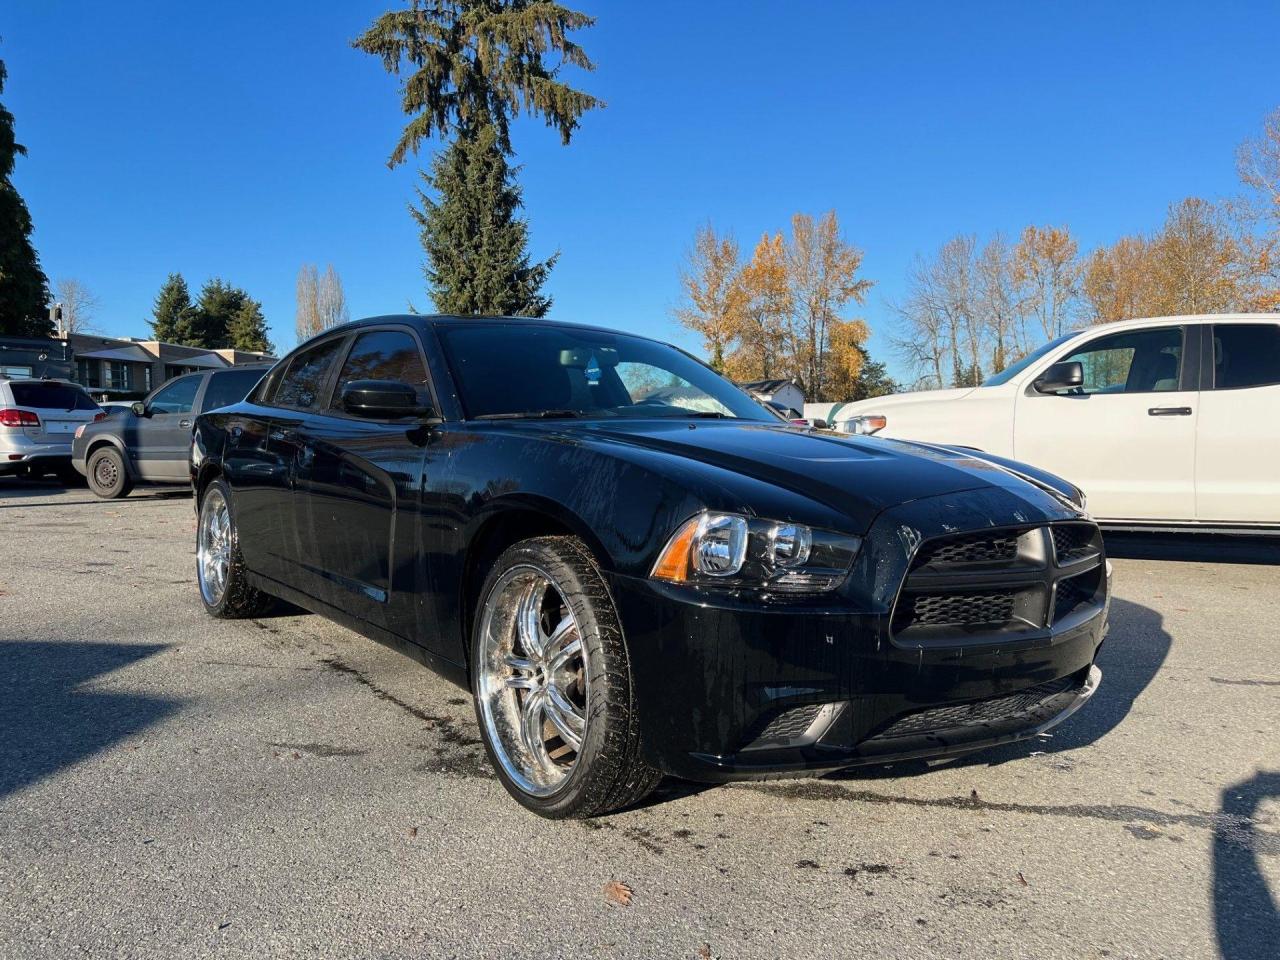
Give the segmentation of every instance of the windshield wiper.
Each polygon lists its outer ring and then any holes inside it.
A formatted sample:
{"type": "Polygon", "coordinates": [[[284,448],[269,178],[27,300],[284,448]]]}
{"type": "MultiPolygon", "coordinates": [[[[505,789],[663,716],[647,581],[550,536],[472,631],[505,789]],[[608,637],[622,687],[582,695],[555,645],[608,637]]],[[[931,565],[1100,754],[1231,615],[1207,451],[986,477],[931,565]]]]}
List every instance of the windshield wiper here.
{"type": "Polygon", "coordinates": [[[489,414],[479,415],[473,419],[479,420],[531,419],[579,418],[581,415],[578,411],[567,409],[547,410],[489,414]]]}
{"type": "Polygon", "coordinates": [[[681,415],[692,418],[704,418],[725,419],[730,417],[724,413],[713,411],[691,411],[681,415]]]}

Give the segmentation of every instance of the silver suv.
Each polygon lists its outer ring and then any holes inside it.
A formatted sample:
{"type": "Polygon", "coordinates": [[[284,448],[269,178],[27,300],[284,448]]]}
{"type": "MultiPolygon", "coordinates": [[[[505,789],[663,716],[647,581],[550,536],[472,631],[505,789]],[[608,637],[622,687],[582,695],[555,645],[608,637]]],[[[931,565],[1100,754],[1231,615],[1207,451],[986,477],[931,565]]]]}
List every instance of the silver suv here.
{"type": "Polygon", "coordinates": [[[35,476],[52,473],[74,478],[70,463],[72,441],[76,430],[80,425],[104,418],[106,414],[79,385],[59,380],[12,379],[0,377],[0,476],[12,474],[35,476]]]}

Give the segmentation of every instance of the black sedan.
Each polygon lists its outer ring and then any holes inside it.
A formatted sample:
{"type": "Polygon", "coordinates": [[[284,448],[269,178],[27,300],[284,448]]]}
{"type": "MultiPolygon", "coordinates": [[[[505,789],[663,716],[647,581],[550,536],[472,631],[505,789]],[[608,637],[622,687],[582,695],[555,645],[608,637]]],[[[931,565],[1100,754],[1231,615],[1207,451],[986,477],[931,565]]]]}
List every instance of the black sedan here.
{"type": "Polygon", "coordinates": [[[637,802],[666,774],[717,782],[961,752],[1037,734],[1083,705],[1101,679],[1094,662],[1107,616],[1109,577],[1101,539],[1073,486],[1027,467],[956,450],[844,435],[785,424],[696,359],[669,345],[602,329],[531,320],[390,316],[343,325],[307,342],[275,366],[243,403],[198,417],[190,460],[198,507],[198,577],[203,603],[214,617],[253,617],[279,597],[382,641],[471,688],[486,748],[504,785],[522,804],[547,817],[593,816],[637,802]]]}

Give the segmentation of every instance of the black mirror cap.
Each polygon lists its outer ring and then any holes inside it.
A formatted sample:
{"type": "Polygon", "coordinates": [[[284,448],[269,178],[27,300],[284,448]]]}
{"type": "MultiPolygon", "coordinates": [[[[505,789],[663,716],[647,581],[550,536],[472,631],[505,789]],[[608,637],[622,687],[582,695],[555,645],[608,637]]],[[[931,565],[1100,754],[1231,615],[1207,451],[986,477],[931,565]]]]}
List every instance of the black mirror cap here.
{"type": "Polygon", "coordinates": [[[391,419],[431,414],[430,407],[419,402],[417,390],[411,385],[396,381],[360,380],[350,382],[343,387],[340,398],[343,409],[352,415],[382,419],[391,419]]]}
{"type": "Polygon", "coordinates": [[[136,401],[131,404],[130,410],[136,417],[144,417],[148,415],[148,412],[145,403],[142,401],[136,401]]]}
{"type": "Polygon", "coordinates": [[[1048,368],[1043,376],[1036,380],[1033,385],[1038,392],[1045,393],[1054,393],[1083,386],[1084,380],[1082,363],[1078,361],[1057,362],[1048,368]]]}

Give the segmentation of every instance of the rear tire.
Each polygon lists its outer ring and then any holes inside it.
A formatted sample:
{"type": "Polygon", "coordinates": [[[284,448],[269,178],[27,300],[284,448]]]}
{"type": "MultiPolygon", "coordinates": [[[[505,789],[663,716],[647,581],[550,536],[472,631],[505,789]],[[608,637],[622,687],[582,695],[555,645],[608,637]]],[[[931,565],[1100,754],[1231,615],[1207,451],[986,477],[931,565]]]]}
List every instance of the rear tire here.
{"type": "Polygon", "coordinates": [[[132,490],[133,483],[121,453],[113,447],[101,447],[92,453],[87,462],[86,477],[90,488],[99,498],[110,499],[123,498],[132,490]]]}
{"type": "Polygon", "coordinates": [[[273,605],[273,598],[249,584],[240,550],[230,488],[223,480],[217,479],[208,485],[200,502],[196,546],[197,580],[203,605],[211,616],[222,619],[244,619],[261,615],[273,605]]]}
{"type": "Polygon", "coordinates": [[[631,806],[649,794],[663,777],[642,755],[640,721],[633,693],[628,651],[616,610],[599,569],[584,543],[576,537],[556,536],[526,540],[511,547],[498,558],[481,591],[471,645],[471,676],[478,719],[484,745],[504,787],[525,807],[546,818],[590,818],[631,806]]]}

